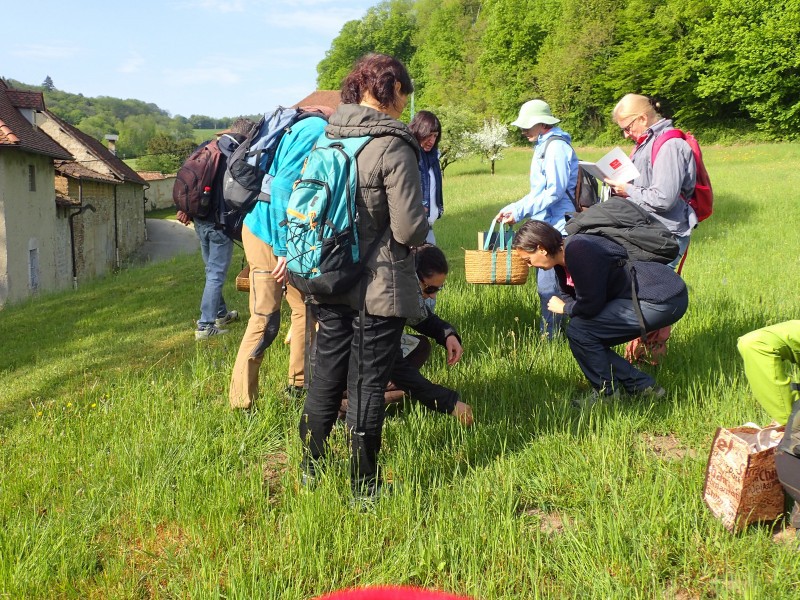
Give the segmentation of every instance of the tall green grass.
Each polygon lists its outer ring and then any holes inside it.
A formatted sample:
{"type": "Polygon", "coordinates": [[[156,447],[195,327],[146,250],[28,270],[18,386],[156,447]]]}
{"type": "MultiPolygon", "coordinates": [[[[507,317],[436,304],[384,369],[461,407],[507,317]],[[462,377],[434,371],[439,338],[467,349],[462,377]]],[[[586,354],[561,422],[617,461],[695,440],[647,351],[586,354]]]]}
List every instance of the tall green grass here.
{"type": "MultiPolygon", "coordinates": [[[[524,286],[470,286],[463,279],[463,255],[501,206],[526,194],[530,150],[510,150],[493,177],[476,161],[453,164],[445,174],[446,212],[435,233],[453,265],[447,289],[438,296],[437,312],[460,328],[466,352],[460,364],[448,369],[439,350],[424,371],[430,378],[457,389],[475,409],[476,426],[463,430],[450,418],[409,405],[386,420],[382,464],[401,489],[397,496],[382,500],[372,514],[349,508],[347,443],[341,427],[332,434],[330,466],[317,489],[309,492],[298,485],[300,402],[282,397],[289,350],[278,341],[269,349],[261,372],[263,396],[252,413],[233,412],[227,408],[227,383],[244,323],[233,324],[231,334],[199,345],[192,337],[204,275],[199,255],[124,271],[71,292],[48,296],[0,310],[0,594],[12,598],[75,597],[146,597],[306,598],[345,586],[387,583],[423,585],[482,598],[796,598],[800,592],[798,544],[775,543],[770,526],[757,526],[731,536],[708,512],[701,499],[704,466],[715,427],[768,420],[749,392],[735,348],[737,335],[799,315],[800,265],[795,210],[800,144],[705,149],[716,192],[716,214],[695,231],[684,274],[691,290],[690,311],[675,328],[666,361],[655,371],[668,399],[654,403],[621,402],[582,414],[567,402],[586,385],[565,343],[545,344],[535,331],[538,301],[533,280],[524,286]],[[662,438],[678,446],[672,453],[662,450],[662,438]]],[[[229,305],[247,314],[247,296],[234,290],[232,273],[224,291],[229,305]]],[[[582,154],[599,157],[604,149],[587,149],[582,154]]],[[[239,271],[240,253],[230,271],[239,271]]]]}

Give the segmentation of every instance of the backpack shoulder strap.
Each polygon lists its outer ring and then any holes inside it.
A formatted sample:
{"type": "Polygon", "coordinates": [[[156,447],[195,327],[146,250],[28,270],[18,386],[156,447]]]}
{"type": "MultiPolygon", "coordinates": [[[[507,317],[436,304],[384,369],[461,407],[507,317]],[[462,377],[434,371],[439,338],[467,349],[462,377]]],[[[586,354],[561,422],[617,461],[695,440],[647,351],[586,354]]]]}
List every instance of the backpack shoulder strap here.
{"type": "MultiPolygon", "coordinates": [[[[545,140],[542,151],[542,157],[543,159],[550,143],[555,140],[561,140],[572,148],[571,144],[567,138],[561,135],[555,134],[545,140]]],[[[571,195],[567,189],[565,192],[577,211],[581,210],[577,199],[580,193],[580,177],[578,177],[578,182],[576,186],[576,192],[575,196],[571,195]]]]}
{"type": "Polygon", "coordinates": [[[544,157],[547,150],[551,142],[555,140],[560,140],[562,141],[571,147],[571,145],[567,138],[561,135],[553,134],[544,142],[542,152],[542,158],[544,157]]]}
{"type": "Polygon", "coordinates": [[[654,140],[651,152],[651,164],[654,164],[656,159],[657,154],[663,144],[672,139],[680,138],[686,140],[686,134],[681,130],[676,128],[665,131],[654,140]]]}

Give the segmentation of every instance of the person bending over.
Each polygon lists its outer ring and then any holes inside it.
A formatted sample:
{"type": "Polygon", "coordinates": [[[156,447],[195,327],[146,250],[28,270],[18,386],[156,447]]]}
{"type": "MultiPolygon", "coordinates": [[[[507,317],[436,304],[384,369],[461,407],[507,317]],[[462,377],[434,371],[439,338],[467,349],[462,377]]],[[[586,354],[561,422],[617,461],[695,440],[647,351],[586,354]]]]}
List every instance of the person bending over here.
{"type": "MultiPolygon", "coordinates": [[[[433,383],[419,372],[431,353],[430,337],[446,349],[448,366],[456,365],[463,353],[461,339],[454,327],[437,316],[426,303],[424,316],[417,320],[409,319],[406,324],[422,335],[403,335],[401,350],[392,369],[385,397],[386,404],[402,400],[405,394],[430,410],[454,416],[462,425],[471,426],[474,421],[471,406],[461,401],[459,393],[449,388],[433,383]]],[[[415,249],[415,261],[420,293],[423,300],[434,299],[444,286],[449,269],[445,255],[437,246],[427,244],[415,249]]],[[[348,402],[345,398],[342,403],[342,409],[346,411],[348,402]]]]}
{"type": "Polygon", "coordinates": [[[665,392],[651,376],[637,369],[614,351],[612,347],[642,335],[642,328],[649,331],[675,323],[684,315],[688,306],[688,292],[683,280],[667,265],[651,262],[629,262],[624,248],[615,242],[597,235],[577,234],[565,239],[557,229],[544,222],[532,220],[524,224],[514,237],[513,248],[532,267],[555,271],[560,292],[549,299],[548,306],[551,311],[569,316],[566,334],[572,353],[593,389],[591,395],[575,402],[581,406],[623,391],[633,395],[663,396],[665,392]],[[632,295],[631,277],[635,277],[640,315],[632,295]]]}

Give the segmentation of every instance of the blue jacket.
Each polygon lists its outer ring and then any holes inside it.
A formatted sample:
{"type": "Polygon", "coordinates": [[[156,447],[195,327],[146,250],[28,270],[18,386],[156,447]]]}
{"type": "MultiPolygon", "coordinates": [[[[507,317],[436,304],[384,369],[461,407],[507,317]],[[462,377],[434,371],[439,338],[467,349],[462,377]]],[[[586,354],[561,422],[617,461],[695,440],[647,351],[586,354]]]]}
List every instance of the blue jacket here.
{"type": "Polygon", "coordinates": [[[277,257],[286,256],[286,227],[284,223],[286,218],[286,210],[294,182],[299,178],[305,161],[316,141],[324,131],[326,121],[318,117],[307,117],[294,124],[289,132],[284,135],[279,145],[269,173],[274,176],[271,186],[272,195],[269,202],[259,201],[254,208],[245,218],[244,223],[254,235],[270,246],[277,257]]]}
{"type": "Polygon", "coordinates": [[[530,174],[530,192],[525,197],[503,208],[500,212],[511,212],[516,222],[529,218],[544,221],[564,233],[565,215],[575,210],[570,196],[574,197],[577,182],[578,168],[578,158],[570,144],[571,136],[556,126],[539,137],[535,145],[530,174]],[[561,136],[570,141],[555,140],[548,145],[546,156],[543,156],[544,142],[553,135],[561,136]]]}

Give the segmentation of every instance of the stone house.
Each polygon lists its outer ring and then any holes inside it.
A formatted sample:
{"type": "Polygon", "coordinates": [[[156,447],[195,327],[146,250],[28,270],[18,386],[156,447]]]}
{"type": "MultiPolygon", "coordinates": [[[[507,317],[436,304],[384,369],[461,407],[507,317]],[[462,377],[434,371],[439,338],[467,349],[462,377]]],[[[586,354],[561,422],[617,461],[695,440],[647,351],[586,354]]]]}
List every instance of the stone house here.
{"type": "Polygon", "coordinates": [[[72,160],[70,153],[34,126],[35,114],[44,108],[42,100],[25,92],[12,91],[0,79],[0,307],[8,301],[17,301],[37,292],[57,289],[70,283],[58,278],[56,264],[60,249],[56,213],[54,181],[54,160],[72,160]]]}
{"type": "Polygon", "coordinates": [[[74,286],[80,281],[103,274],[132,258],[145,239],[144,214],[144,193],[146,182],[102,144],[46,111],[42,93],[9,89],[0,79],[0,240],[0,305],[40,292],[74,286]]]}
{"type": "Polygon", "coordinates": [[[153,210],[157,210],[174,207],[172,192],[176,179],[176,174],[165,174],[155,171],[137,171],[139,176],[146,181],[149,186],[145,194],[147,199],[145,210],[148,212],[153,210]]]}

